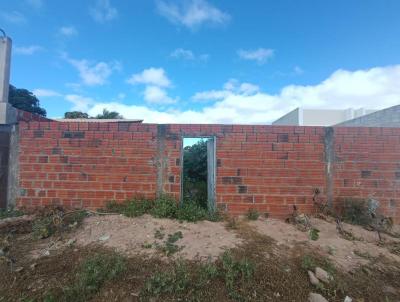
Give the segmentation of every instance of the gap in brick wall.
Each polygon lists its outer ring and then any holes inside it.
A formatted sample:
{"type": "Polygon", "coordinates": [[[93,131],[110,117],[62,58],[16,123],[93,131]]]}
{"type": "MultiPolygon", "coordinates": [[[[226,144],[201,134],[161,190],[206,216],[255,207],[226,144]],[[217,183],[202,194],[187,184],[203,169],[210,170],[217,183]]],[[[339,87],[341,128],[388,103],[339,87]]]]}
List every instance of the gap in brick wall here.
{"type": "Polygon", "coordinates": [[[183,165],[182,168],[182,181],[181,185],[182,195],[181,193],[183,203],[193,202],[202,207],[209,210],[213,210],[215,207],[214,203],[215,187],[215,146],[213,137],[184,137],[182,141],[183,145],[182,158],[183,165]]]}

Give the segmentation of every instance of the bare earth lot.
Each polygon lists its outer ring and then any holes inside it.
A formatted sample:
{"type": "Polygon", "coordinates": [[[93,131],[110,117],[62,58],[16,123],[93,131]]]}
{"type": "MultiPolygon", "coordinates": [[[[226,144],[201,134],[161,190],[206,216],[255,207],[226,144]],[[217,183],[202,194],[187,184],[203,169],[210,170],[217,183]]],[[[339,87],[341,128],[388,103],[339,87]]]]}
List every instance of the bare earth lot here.
{"type": "MultiPolygon", "coordinates": [[[[45,239],[34,239],[27,224],[22,223],[11,229],[1,229],[0,241],[4,250],[0,262],[0,301],[252,301],[309,301],[309,293],[319,293],[329,301],[344,301],[346,296],[354,301],[400,301],[400,238],[394,235],[383,234],[384,241],[379,242],[377,235],[358,226],[343,224],[351,238],[344,238],[337,233],[335,222],[312,218],[312,225],[320,231],[318,240],[311,240],[308,232],[301,231],[295,226],[278,220],[261,218],[251,222],[247,218],[219,222],[203,221],[191,223],[167,219],[156,219],[149,215],[133,218],[117,215],[93,215],[84,219],[82,224],[66,232],[57,233],[45,239]],[[103,260],[116,255],[122,259],[120,273],[107,277],[101,282],[93,282],[92,277],[100,278],[96,269],[85,267],[91,272],[90,287],[86,294],[70,290],[74,285],[79,289],[82,282],[79,276],[86,259],[100,254],[103,260]],[[309,272],[316,273],[316,267],[322,268],[330,277],[326,283],[319,278],[317,286],[310,282],[309,272]]],[[[93,265],[101,264],[109,272],[120,263],[100,260],[93,265]]]]}

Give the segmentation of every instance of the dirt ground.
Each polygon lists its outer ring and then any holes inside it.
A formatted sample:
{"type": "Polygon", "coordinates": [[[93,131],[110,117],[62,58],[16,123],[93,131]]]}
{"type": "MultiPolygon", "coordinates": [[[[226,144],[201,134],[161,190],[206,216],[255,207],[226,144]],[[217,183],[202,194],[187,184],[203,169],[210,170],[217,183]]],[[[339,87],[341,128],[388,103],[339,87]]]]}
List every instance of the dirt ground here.
{"type": "Polygon", "coordinates": [[[234,232],[227,230],[222,222],[217,222],[203,221],[195,223],[189,223],[168,219],[158,219],[148,215],[144,215],[140,217],[130,218],[119,215],[114,215],[110,216],[93,216],[85,219],[82,228],[70,237],[80,246],[86,246],[94,243],[98,243],[102,244],[106,247],[113,248],[129,256],[137,254],[154,255],[159,254],[154,247],[162,244],[168,235],[178,232],[182,232],[182,237],[176,243],[180,250],[174,254],[175,259],[180,257],[190,260],[203,260],[211,258],[215,259],[225,250],[233,248],[243,242],[234,232]],[[156,233],[157,232],[164,238],[157,238],[156,233]]]}
{"type": "Polygon", "coordinates": [[[17,225],[10,236],[10,229],[0,231],[0,242],[7,240],[10,244],[10,260],[0,260],[0,301],[72,301],[63,299],[64,288],[75,280],[78,267],[89,257],[97,253],[110,254],[116,251],[126,257],[126,271],[117,278],[106,282],[86,301],[301,301],[308,301],[308,295],[312,292],[320,293],[329,301],[343,301],[347,295],[357,302],[378,301],[400,301],[400,258],[397,248],[400,238],[384,234],[384,241],[379,243],[376,233],[368,231],[358,226],[344,224],[344,229],[353,235],[346,239],[337,233],[335,223],[315,218],[311,219],[312,226],[320,231],[318,240],[310,240],[308,232],[301,231],[295,226],[279,220],[261,218],[252,222],[243,217],[233,224],[227,221],[217,222],[206,221],[190,223],[166,219],[156,219],[148,215],[134,218],[128,218],[120,215],[100,216],[87,217],[81,226],[61,234],[56,234],[46,239],[33,239],[26,225],[17,225]],[[220,275],[205,283],[198,276],[204,265],[211,262],[223,272],[226,264],[220,259],[226,250],[238,261],[247,260],[254,264],[254,272],[249,281],[239,278],[229,287],[230,274],[220,275]],[[177,260],[185,263],[185,290],[169,290],[163,282],[157,279],[164,291],[155,296],[142,294],[148,285],[148,280],[160,273],[175,278],[173,283],[181,282],[175,273],[177,260]],[[319,266],[335,275],[331,284],[315,287],[309,281],[305,259],[311,259],[319,266]],[[170,257],[159,251],[170,237],[180,232],[180,236],[172,243],[177,246],[175,251],[170,257]],[[56,294],[54,300],[45,300],[49,292],[56,294]]]}
{"type": "Polygon", "coordinates": [[[278,245],[284,245],[291,249],[297,248],[299,244],[304,244],[308,246],[313,250],[327,257],[344,271],[351,271],[370,262],[377,257],[383,257],[389,260],[400,263],[400,256],[393,253],[387,248],[393,245],[400,242],[400,238],[393,237],[386,234],[382,234],[383,242],[379,244],[379,238],[377,232],[368,231],[360,226],[351,225],[343,223],[344,230],[350,233],[355,238],[346,239],[337,232],[336,225],[333,221],[329,222],[321,219],[311,218],[311,225],[320,231],[318,240],[310,240],[308,232],[301,232],[296,226],[284,222],[280,220],[270,219],[259,219],[249,224],[254,227],[262,234],[268,236],[274,239],[278,245]]]}

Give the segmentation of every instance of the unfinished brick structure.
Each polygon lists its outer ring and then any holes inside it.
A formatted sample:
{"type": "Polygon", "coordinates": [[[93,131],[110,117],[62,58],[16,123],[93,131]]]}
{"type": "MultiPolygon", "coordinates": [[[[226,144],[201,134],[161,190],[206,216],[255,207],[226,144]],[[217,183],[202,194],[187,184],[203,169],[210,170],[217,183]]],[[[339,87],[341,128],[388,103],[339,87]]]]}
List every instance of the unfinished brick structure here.
{"type": "Polygon", "coordinates": [[[400,218],[400,128],[344,128],[229,125],[164,125],[121,122],[76,122],[34,121],[19,123],[19,195],[17,199],[17,206],[37,206],[53,204],[61,204],[66,206],[96,208],[101,207],[109,200],[121,201],[138,195],[152,198],[161,193],[167,193],[180,198],[182,136],[213,136],[216,141],[216,205],[232,214],[243,214],[251,207],[275,217],[284,217],[291,213],[294,203],[302,211],[309,212],[313,210],[313,194],[317,187],[322,193],[323,198],[338,205],[346,198],[361,198],[372,197],[380,202],[381,209],[398,223],[400,218]]]}

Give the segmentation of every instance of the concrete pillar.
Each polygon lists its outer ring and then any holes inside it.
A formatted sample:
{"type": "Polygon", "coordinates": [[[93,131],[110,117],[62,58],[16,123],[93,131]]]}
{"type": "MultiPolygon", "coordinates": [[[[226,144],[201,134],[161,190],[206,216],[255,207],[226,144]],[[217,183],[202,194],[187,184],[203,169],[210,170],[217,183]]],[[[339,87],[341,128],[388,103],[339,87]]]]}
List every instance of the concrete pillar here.
{"type": "Polygon", "coordinates": [[[16,110],[8,102],[10,75],[11,52],[12,40],[4,35],[3,37],[0,37],[0,124],[12,124],[16,122],[16,110]]]}
{"type": "Polygon", "coordinates": [[[7,103],[8,101],[9,86],[10,78],[10,72],[11,52],[11,48],[12,42],[10,38],[6,37],[1,37],[0,40],[0,102],[7,103]]]}

